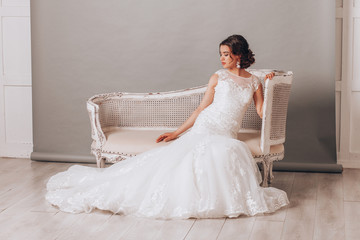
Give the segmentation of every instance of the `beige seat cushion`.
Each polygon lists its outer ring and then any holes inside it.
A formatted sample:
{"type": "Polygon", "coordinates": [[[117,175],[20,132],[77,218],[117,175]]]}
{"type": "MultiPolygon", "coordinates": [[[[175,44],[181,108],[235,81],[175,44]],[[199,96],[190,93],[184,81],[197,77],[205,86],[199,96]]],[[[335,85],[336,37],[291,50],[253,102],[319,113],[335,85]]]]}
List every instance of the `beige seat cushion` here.
{"type": "Polygon", "coordinates": [[[170,130],[153,130],[149,129],[143,130],[137,130],[131,129],[117,128],[104,133],[107,139],[107,140],[102,150],[105,152],[117,153],[121,153],[134,155],[141,153],[159,146],[163,146],[168,144],[172,142],[167,142],[161,141],[163,142],[156,143],[156,139],[162,134],[170,130]]]}
{"type": "MultiPolygon", "coordinates": [[[[258,157],[263,155],[262,150],[261,152],[260,145],[261,133],[238,133],[238,139],[244,142],[248,145],[251,152],[254,157],[258,157]]],[[[284,145],[282,144],[278,144],[276,145],[272,145],[270,148],[270,154],[278,154],[284,152],[284,145]]]]}
{"type": "MultiPolygon", "coordinates": [[[[154,130],[150,129],[142,130],[127,129],[121,128],[117,128],[105,133],[107,140],[103,148],[103,152],[114,153],[120,153],[132,155],[141,153],[159,146],[165,146],[171,142],[164,142],[156,143],[156,139],[162,134],[170,130],[154,130]]],[[[260,148],[260,133],[238,133],[238,139],[245,142],[248,146],[254,157],[258,157],[263,155],[260,148]]],[[[283,144],[279,144],[270,147],[270,154],[275,154],[283,152],[284,148],[283,144]]]]}

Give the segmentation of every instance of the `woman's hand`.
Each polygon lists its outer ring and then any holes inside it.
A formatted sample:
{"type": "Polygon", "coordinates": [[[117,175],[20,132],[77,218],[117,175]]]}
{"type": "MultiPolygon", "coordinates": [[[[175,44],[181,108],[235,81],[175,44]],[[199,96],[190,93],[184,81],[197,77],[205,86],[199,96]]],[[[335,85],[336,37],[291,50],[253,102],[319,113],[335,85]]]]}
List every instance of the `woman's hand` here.
{"type": "Polygon", "coordinates": [[[174,132],[169,132],[162,134],[158,137],[156,141],[157,143],[162,141],[164,140],[166,142],[170,141],[178,137],[178,135],[174,132]]]}
{"type": "Polygon", "coordinates": [[[275,76],[275,72],[272,72],[268,74],[265,76],[265,79],[269,79],[270,80],[275,76]]]}

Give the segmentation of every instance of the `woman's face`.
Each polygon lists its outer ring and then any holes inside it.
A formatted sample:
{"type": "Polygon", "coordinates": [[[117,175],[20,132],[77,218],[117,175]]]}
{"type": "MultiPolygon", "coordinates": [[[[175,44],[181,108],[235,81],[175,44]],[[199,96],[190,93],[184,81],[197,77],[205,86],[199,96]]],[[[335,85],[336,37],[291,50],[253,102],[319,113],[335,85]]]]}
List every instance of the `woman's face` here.
{"type": "Polygon", "coordinates": [[[220,45],[220,60],[224,68],[231,69],[236,68],[236,63],[239,59],[239,57],[232,54],[230,47],[226,45],[220,45]]]}

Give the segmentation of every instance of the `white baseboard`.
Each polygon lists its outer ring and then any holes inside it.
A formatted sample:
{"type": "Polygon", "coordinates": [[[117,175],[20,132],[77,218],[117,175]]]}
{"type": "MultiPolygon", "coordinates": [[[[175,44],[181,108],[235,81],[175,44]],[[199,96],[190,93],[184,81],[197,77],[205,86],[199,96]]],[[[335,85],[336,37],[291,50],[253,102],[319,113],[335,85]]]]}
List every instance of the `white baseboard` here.
{"type": "Polygon", "coordinates": [[[23,158],[30,158],[30,155],[33,150],[33,144],[20,144],[22,143],[10,144],[9,143],[2,146],[0,146],[0,157],[4,157],[23,158]]]}
{"type": "MultiPolygon", "coordinates": [[[[360,168],[360,153],[349,152],[349,159],[338,158],[338,164],[342,164],[343,166],[343,168],[360,168]]],[[[340,156],[341,156],[341,154],[337,155],[340,156]]]]}

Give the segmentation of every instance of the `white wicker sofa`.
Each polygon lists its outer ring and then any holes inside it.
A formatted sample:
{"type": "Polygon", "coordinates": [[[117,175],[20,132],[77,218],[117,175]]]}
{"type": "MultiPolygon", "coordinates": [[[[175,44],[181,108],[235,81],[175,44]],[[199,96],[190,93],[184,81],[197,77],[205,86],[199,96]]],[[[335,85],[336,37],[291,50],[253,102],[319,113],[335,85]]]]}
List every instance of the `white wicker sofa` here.
{"type": "MultiPolygon", "coordinates": [[[[86,102],[91,124],[91,135],[93,140],[90,151],[95,155],[98,167],[105,167],[105,162],[114,163],[158,146],[162,146],[171,143],[167,142],[156,143],[156,138],[162,133],[176,129],[186,120],[199,104],[206,89],[206,85],[182,90],[156,93],[127,93],[123,92],[100,94],[92,97],[86,102]]],[[[284,159],[284,149],[287,109],[293,75],[291,71],[287,72],[272,70],[255,70],[248,69],[248,71],[257,76],[262,80],[264,88],[264,116],[262,120],[257,114],[253,102],[248,109],[242,122],[242,126],[237,138],[247,143],[256,162],[261,162],[263,167],[263,187],[273,179],[272,170],[273,161],[284,159]],[[264,84],[264,76],[271,71],[275,71],[275,76],[264,84]]]]}

